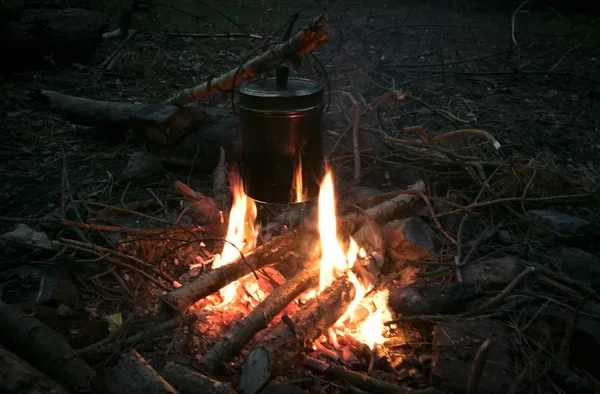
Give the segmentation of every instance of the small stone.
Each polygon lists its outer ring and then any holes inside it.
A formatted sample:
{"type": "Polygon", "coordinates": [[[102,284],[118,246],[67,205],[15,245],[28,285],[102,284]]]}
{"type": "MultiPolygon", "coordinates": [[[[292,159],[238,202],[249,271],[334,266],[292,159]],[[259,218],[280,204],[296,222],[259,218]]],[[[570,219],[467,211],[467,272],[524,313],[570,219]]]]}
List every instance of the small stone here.
{"type": "Polygon", "coordinates": [[[549,237],[556,235],[563,237],[573,237],[581,235],[589,228],[590,222],[581,218],[554,210],[533,210],[529,212],[534,220],[534,234],[542,238],[549,237]]]}
{"type": "Polygon", "coordinates": [[[485,260],[477,263],[469,264],[461,270],[464,282],[477,284],[486,290],[493,289],[502,288],[513,280],[519,273],[519,259],[514,256],[509,256],[501,258],[485,260]]]}
{"type": "Polygon", "coordinates": [[[399,288],[394,290],[389,294],[388,303],[390,309],[397,313],[405,316],[418,315],[452,314],[463,312],[466,308],[467,303],[480,295],[481,291],[476,284],[460,282],[454,283],[436,284],[399,288]]]}
{"type": "Polygon", "coordinates": [[[31,228],[25,224],[21,223],[17,225],[16,229],[10,232],[0,235],[0,238],[18,243],[30,245],[44,249],[52,250],[56,247],[49,238],[46,233],[36,231],[31,228]]]}
{"type": "Polygon", "coordinates": [[[437,254],[436,241],[437,236],[433,231],[423,220],[418,217],[412,217],[405,219],[392,221],[383,227],[382,230],[385,243],[389,249],[393,249],[392,256],[400,256],[405,259],[410,260],[416,260],[430,257],[437,254]]]}
{"type": "Polygon", "coordinates": [[[596,285],[600,285],[600,259],[593,255],[578,248],[570,247],[563,247],[553,251],[546,255],[547,261],[557,269],[574,279],[578,280],[587,284],[596,285]]]}

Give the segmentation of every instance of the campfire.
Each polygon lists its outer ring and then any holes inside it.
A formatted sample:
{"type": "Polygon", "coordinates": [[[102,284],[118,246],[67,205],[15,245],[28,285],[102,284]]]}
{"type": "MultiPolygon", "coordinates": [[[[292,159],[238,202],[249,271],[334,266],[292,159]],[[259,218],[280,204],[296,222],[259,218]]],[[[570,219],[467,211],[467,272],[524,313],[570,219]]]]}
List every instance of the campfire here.
{"type": "MultiPolygon", "coordinates": [[[[335,190],[332,170],[328,168],[320,186],[317,216],[318,240],[313,251],[302,265],[302,271],[313,272],[313,276],[318,277],[318,283],[298,296],[278,317],[291,318],[298,307],[320,295],[330,286],[344,277],[351,283],[353,298],[344,310],[338,311],[341,315],[324,336],[320,336],[311,347],[315,350],[324,349],[323,344],[333,348],[327,352],[332,355],[339,349],[338,336],[350,337],[365,344],[371,349],[384,341],[383,333],[385,321],[391,320],[391,314],[387,307],[387,290],[375,290],[377,283],[377,276],[369,274],[363,264],[369,261],[365,250],[350,236],[343,237],[339,232],[335,190]],[[354,265],[360,265],[359,269],[353,272],[354,265]]],[[[236,319],[245,315],[260,304],[274,289],[273,284],[261,279],[258,275],[249,274],[224,286],[216,293],[193,304],[190,309],[202,314],[199,324],[211,322],[215,315],[220,315],[219,328],[226,331],[236,319]]],[[[241,180],[236,172],[230,172],[229,180],[232,197],[232,203],[225,240],[221,253],[215,256],[211,269],[217,269],[238,261],[241,254],[246,254],[253,250],[256,245],[260,226],[256,222],[257,212],[256,203],[244,193],[241,180]]],[[[273,270],[269,273],[279,278],[278,285],[285,284],[285,278],[273,270]]],[[[223,333],[216,333],[218,338],[223,333]]]]}

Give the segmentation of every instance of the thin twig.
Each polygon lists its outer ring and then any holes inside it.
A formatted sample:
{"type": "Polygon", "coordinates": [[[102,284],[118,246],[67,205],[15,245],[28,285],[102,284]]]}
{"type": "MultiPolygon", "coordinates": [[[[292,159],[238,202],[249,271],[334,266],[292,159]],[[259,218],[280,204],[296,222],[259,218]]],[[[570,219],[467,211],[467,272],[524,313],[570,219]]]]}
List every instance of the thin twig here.
{"type": "Polygon", "coordinates": [[[467,394],[475,394],[478,392],[478,388],[481,377],[482,372],[484,368],[486,359],[486,355],[490,347],[491,343],[490,339],[486,339],[479,347],[472,362],[468,380],[467,390],[467,394]]]}

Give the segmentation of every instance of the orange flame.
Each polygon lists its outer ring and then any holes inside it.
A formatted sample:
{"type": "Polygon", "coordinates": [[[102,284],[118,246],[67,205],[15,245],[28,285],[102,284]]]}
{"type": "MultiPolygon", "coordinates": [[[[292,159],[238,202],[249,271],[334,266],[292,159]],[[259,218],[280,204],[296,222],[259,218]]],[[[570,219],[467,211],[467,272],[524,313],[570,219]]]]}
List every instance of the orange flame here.
{"type": "MultiPolygon", "coordinates": [[[[320,238],[321,256],[319,291],[321,292],[330,285],[339,275],[346,274],[349,280],[355,288],[355,297],[343,315],[334,326],[339,327],[344,327],[343,322],[353,319],[357,306],[362,305],[369,313],[367,319],[358,325],[358,329],[354,336],[372,348],[377,344],[383,343],[383,322],[391,319],[391,315],[386,305],[387,291],[378,292],[371,296],[364,298],[372,288],[371,284],[363,285],[351,269],[355,263],[358,257],[366,257],[366,252],[351,238],[345,253],[344,246],[337,234],[337,226],[335,196],[332,172],[328,169],[320,187],[318,203],[318,226],[320,238]]],[[[331,342],[335,347],[337,342],[334,329],[329,329],[329,338],[331,342]]]]}
{"type": "Polygon", "coordinates": [[[303,184],[302,171],[302,161],[300,157],[294,176],[294,181],[295,201],[298,202],[303,202],[305,199],[303,184]]]}
{"type": "MultiPolygon", "coordinates": [[[[232,193],[233,199],[232,207],[230,213],[226,241],[220,255],[216,256],[213,266],[215,268],[228,264],[238,259],[241,252],[246,252],[252,250],[256,243],[258,231],[258,226],[255,225],[257,214],[256,203],[245,194],[241,181],[237,173],[230,173],[229,178],[230,188],[232,193]]],[[[235,299],[239,282],[236,281],[221,289],[220,293],[223,300],[221,306],[231,303],[235,299]]]]}

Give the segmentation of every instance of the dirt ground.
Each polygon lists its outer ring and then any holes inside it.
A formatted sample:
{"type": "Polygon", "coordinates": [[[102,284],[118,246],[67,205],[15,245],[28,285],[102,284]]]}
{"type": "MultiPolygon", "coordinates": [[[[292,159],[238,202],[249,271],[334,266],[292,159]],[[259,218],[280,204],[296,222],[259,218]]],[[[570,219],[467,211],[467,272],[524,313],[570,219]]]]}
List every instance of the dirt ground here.
{"type": "MultiPolygon", "coordinates": [[[[597,183],[600,176],[600,28],[597,15],[567,12],[556,8],[525,5],[515,14],[520,2],[463,1],[395,1],[225,0],[207,3],[195,0],[179,0],[154,4],[150,12],[134,16],[135,35],[126,45],[121,58],[110,71],[98,67],[121,45],[119,40],[105,40],[89,62],[64,65],[47,65],[42,69],[20,72],[0,78],[0,234],[14,229],[16,223],[49,224],[41,227],[53,239],[76,237],[80,233],[56,221],[35,221],[43,217],[59,219],[61,201],[78,200],[81,213],[69,208],[67,218],[76,222],[93,203],[123,207],[139,201],[160,200],[147,214],[116,219],[110,224],[146,229],[157,222],[150,216],[167,216],[158,224],[170,226],[183,209],[182,197],[173,186],[176,179],[210,194],[214,163],[206,163],[207,170],[166,167],[164,175],[123,182],[118,181],[132,154],[140,150],[136,141],[109,137],[105,133],[65,121],[35,99],[34,91],[45,89],[87,98],[136,103],[159,103],[182,89],[194,86],[235,67],[264,41],[260,38],[193,38],[183,33],[251,33],[266,37],[285,25],[293,12],[301,12],[295,30],[325,11],[333,31],[329,41],[294,69],[294,73],[317,79],[330,89],[331,104],[327,116],[327,144],[340,196],[351,185],[369,186],[381,194],[404,189],[421,176],[433,187],[427,192],[434,204],[448,197],[451,212],[440,213],[441,225],[430,207],[429,228],[454,227],[440,237],[439,268],[424,262],[427,281],[454,281],[455,257],[480,261],[503,253],[528,258],[564,244],[597,255],[600,249],[593,237],[598,235],[597,183]],[[502,145],[496,151],[476,138],[462,139],[442,153],[446,159],[460,154],[460,161],[424,162],[404,157],[405,151],[392,149],[387,143],[424,137],[404,128],[421,125],[429,139],[457,129],[486,131],[502,145]],[[528,214],[534,208],[548,208],[556,201],[560,210],[584,218],[596,234],[572,240],[534,239],[528,214]],[[352,180],[353,152],[349,133],[339,136],[352,123],[353,109],[349,93],[364,111],[388,91],[408,93],[404,99],[386,101],[360,129],[362,169],[359,179],[352,180]],[[462,223],[471,217],[463,232],[455,219],[465,212],[462,223]],[[485,175],[471,173],[480,166],[485,175]],[[495,236],[484,236],[491,227],[495,236]],[[449,181],[455,174],[460,181],[449,181]]],[[[148,289],[145,299],[103,298],[83,284],[99,315],[144,308],[156,313],[156,296],[148,289]]],[[[591,297],[594,310],[558,283],[561,311],[597,318],[597,298],[591,297]]],[[[116,28],[120,13],[118,1],[92,0],[76,4],[109,14],[112,28],[116,28]]],[[[174,247],[171,277],[180,278],[193,254],[179,245],[174,247]]],[[[530,383],[546,373],[525,357],[519,379],[530,383]]],[[[546,307],[547,288],[532,280],[525,295],[546,307]]],[[[230,111],[229,95],[211,97],[205,105],[230,111]]],[[[90,243],[112,244],[114,235],[95,232],[88,237],[90,243]]],[[[166,250],[169,242],[152,240],[145,251],[166,250]]],[[[29,260],[29,251],[6,262],[11,268],[29,260]]],[[[525,319],[515,301],[510,319],[525,319]]],[[[88,345],[105,336],[103,330],[86,338],[88,345]]],[[[587,339],[574,350],[584,352],[592,341],[587,339]]],[[[143,278],[135,281],[136,293],[146,285],[143,278]]],[[[600,375],[597,366],[590,366],[585,373],[600,375]]],[[[534,349],[530,353],[541,359],[548,354],[534,349]]],[[[113,296],[122,283],[111,283],[113,296]]],[[[157,261],[160,272],[164,256],[158,256],[157,261]]],[[[105,273],[91,272],[92,280],[105,273]]],[[[54,256],[41,263],[53,265],[54,256]]],[[[427,386],[416,378],[418,388],[427,386]]]]}
{"type": "MultiPolygon", "coordinates": [[[[385,110],[382,128],[398,136],[405,126],[422,125],[433,134],[454,129],[457,125],[450,116],[468,121],[467,127],[488,130],[503,144],[502,152],[517,151],[529,157],[544,156],[562,166],[576,166],[594,171],[599,159],[599,97],[600,69],[598,24],[594,16],[561,13],[552,9],[530,9],[515,16],[514,43],[511,34],[511,15],[515,8],[508,5],[469,3],[438,5],[389,1],[372,1],[365,4],[358,2],[340,2],[328,12],[333,28],[332,40],[318,54],[326,69],[334,90],[352,88],[360,91],[367,103],[390,88],[405,91],[429,104],[407,100],[385,110]],[[451,116],[437,115],[430,108],[439,108],[451,116]]],[[[140,14],[133,23],[142,32],[129,45],[123,58],[110,72],[95,69],[114,50],[119,42],[106,42],[89,63],[68,65],[46,70],[19,73],[3,78],[0,96],[0,126],[2,130],[0,214],[15,217],[43,215],[58,206],[63,165],[67,168],[72,191],[82,198],[92,196],[103,198],[109,194],[127,200],[132,187],[123,195],[126,185],[114,183],[134,145],[97,138],[89,129],[64,122],[28,96],[33,89],[49,89],[82,97],[129,102],[154,102],[235,66],[261,40],[241,39],[199,39],[170,36],[175,32],[241,32],[240,28],[202,4],[191,0],[170,3],[170,7],[156,7],[150,15],[140,14]]],[[[301,11],[299,26],[329,6],[323,2],[256,2],[224,1],[219,6],[226,16],[252,33],[268,34],[285,22],[292,12],[301,11]]],[[[93,2],[91,8],[111,12],[112,23],[116,24],[118,9],[111,3],[93,2]]],[[[169,191],[170,178],[164,183],[139,185],[140,191],[150,187],[158,194],[169,191]]],[[[196,187],[206,186],[207,177],[199,174],[194,183],[196,187]]],[[[334,105],[351,106],[334,93],[334,105]]],[[[227,97],[213,99],[212,104],[227,105],[227,97]]]]}

